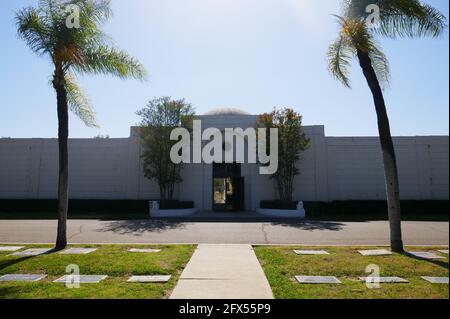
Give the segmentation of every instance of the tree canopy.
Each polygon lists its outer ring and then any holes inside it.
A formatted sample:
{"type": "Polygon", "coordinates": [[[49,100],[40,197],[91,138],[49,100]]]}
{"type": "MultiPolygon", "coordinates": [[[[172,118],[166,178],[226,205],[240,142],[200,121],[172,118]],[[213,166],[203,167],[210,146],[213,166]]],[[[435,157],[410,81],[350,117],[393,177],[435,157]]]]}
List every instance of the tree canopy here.
{"type": "Polygon", "coordinates": [[[15,18],[19,37],[24,40],[30,49],[38,55],[48,57],[55,67],[55,75],[59,73],[63,74],[63,84],[67,92],[67,98],[71,111],[75,114],[88,126],[93,127],[97,126],[95,115],[86,97],[76,82],[76,76],[82,74],[109,74],[123,78],[132,78],[144,80],[146,76],[146,71],[139,61],[116,47],[106,34],[101,30],[101,26],[108,21],[112,14],[110,0],[38,0],[38,7],[29,7],[21,10],[17,13],[15,18]],[[70,24],[71,15],[79,21],[75,25],[70,24]]]}
{"type": "MultiPolygon", "coordinates": [[[[276,109],[270,113],[266,113],[258,117],[257,127],[267,129],[274,128],[278,130],[278,171],[270,177],[275,180],[278,193],[279,199],[285,201],[292,201],[294,180],[296,176],[300,174],[298,166],[302,153],[310,147],[310,139],[306,138],[303,128],[301,115],[290,108],[276,109]]],[[[268,150],[271,147],[267,143],[268,150]]]]}
{"type": "Polygon", "coordinates": [[[174,100],[169,97],[151,99],[144,108],[136,113],[141,117],[140,130],[143,152],[142,150],[143,167],[145,177],[158,183],[160,190],[161,200],[173,200],[174,190],[176,184],[182,182],[181,172],[182,168],[182,164],[176,164],[172,162],[170,155],[171,150],[177,141],[172,141],[170,137],[173,129],[182,127],[191,130],[194,113],[193,107],[183,99],[181,100],[174,100]]]}
{"type": "Polygon", "coordinates": [[[350,87],[349,71],[351,63],[359,51],[368,54],[370,58],[380,84],[384,88],[388,86],[390,76],[388,60],[376,40],[377,36],[390,38],[405,37],[411,38],[428,36],[433,37],[440,37],[447,28],[447,22],[445,16],[436,9],[417,0],[343,0],[343,13],[336,17],[340,27],[339,35],[329,48],[327,54],[329,72],[346,87],[350,87]],[[373,24],[369,24],[367,8],[374,5],[379,9],[379,19],[373,24]]]}

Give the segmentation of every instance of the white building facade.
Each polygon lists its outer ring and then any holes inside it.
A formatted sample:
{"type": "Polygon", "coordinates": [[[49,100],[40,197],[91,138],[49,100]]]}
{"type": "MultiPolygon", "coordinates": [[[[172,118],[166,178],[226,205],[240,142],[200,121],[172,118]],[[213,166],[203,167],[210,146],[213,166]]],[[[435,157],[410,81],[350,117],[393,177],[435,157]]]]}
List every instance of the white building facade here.
{"type": "MultiPolygon", "coordinates": [[[[326,202],[342,200],[382,200],[386,198],[380,145],[377,137],[326,137],[324,126],[305,126],[305,133],[311,140],[311,147],[303,155],[303,159],[299,166],[301,173],[295,180],[294,199],[315,202],[326,202]]],[[[70,198],[78,199],[143,200],[159,200],[159,187],[144,177],[140,157],[141,147],[137,129],[133,127],[129,138],[109,139],[73,139],[69,140],[70,198]]],[[[197,210],[204,211],[237,209],[251,211],[258,209],[261,200],[272,200],[276,198],[276,190],[270,177],[259,174],[259,164],[243,164],[225,167],[211,164],[186,164],[183,170],[183,182],[177,186],[176,199],[183,201],[193,201],[197,210]],[[227,206],[227,196],[233,199],[233,206],[227,206]]],[[[58,151],[57,139],[0,139],[0,199],[52,199],[57,197],[58,151]]],[[[449,200],[449,136],[394,137],[399,167],[401,194],[402,200],[449,200]]],[[[237,110],[220,110],[198,117],[202,122],[203,129],[214,127],[220,129],[254,127],[257,117],[237,110]]]]}

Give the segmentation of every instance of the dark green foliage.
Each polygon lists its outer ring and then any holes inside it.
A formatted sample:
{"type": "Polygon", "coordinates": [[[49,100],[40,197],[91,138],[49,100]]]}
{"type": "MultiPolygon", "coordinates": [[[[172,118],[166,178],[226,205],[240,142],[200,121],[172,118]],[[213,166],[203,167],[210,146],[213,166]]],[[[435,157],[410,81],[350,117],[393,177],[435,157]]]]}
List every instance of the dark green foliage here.
{"type": "Polygon", "coordinates": [[[183,201],[171,200],[167,200],[165,201],[161,201],[160,204],[160,209],[164,210],[181,209],[190,209],[194,208],[194,202],[190,201],[183,201]]]}
{"type": "MultiPolygon", "coordinates": [[[[352,220],[388,220],[388,210],[386,201],[336,201],[332,202],[305,202],[306,218],[317,219],[352,220]]],[[[445,221],[449,221],[449,201],[431,201],[401,201],[402,209],[402,220],[445,221]]]]}
{"type": "MultiPolygon", "coordinates": [[[[335,201],[333,202],[304,202],[307,219],[342,220],[388,220],[386,201],[335,201]]],[[[76,219],[147,219],[149,215],[149,201],[139,200],[70,200],[69,218],[76,219]]],[[[10,200],[2,199],[0,203],[0,219],[51,219],[57,216],[57,199],[33,200],[10,200]]],[[[403,220],[444,221],[449,221],[449,201],[402,201],[403,215],[403,220]]],[[[278,201],[261,201],[260,207],[264,209],[282,209],[291,210],[296,209],[297,201],[288,202],[278,201]]],[[[187,209],[194,208],[194,202],[166,201],[161,203],[161,209],[187,209]]]]}
{"type": "MultiPolygon", "coordinates": [[[[387,201],[334,201],[332,202],[305,202],[304,205],[307,219],[344,220],[387,220],[388,216],[387,201]]],[[[403,210],[402,215],[404,220],[445,221],[449,221],[449,201],[428,200],[430,201],[402,201],[401,203],[403,210]]],[[[288,210],[295,210],[299,201],[293,201],[265,200],[260,203],[261,209],[288,210]]]]}
{"type": "Polygon", "coordinates": [[[163,97],[150,100],[145,108],[136,113],[141,117],[140,132],[142,144],[142,152],[143,168],[145,177],[158,183],[160,191],[161,200],[172,200],[173,198],[176,184],[183,182],[181,176],[182,164],[173,163],[170,156],[171,149],[177,142],[170,139],[171,133],[173,129],[182,127],[187,129],[191,128],[194,111],[191,105],[183,100],[173,100],[169,97],[163,97]]]}
{"type": "MultiPolygon", "coordinates": [[[[149,201],[139,200],[87,200],[73,199],[69,201],[69,208],[68,217],[73,219],[82,218],[93,219],[97,218],[116,219],[144,219],[149,217],[149,201]]],[[[58,202],[56,199],[22,200],[0,200],[0,218],[7,219],[20,219],[24,218],[37,219],[53,219],[57,217],[57,212],[58,202]]]]}
{"type": "MultiPolygon", "coordinates": [[[[274,128],[278,130],[278,171],[270,177],[275,181],[277,191],[279,200],[286,201],[291,201],[294,188],[295,177],[301,174],[298,167],[302,159],[302,154],[311,146],[310,139],[306,137],[302,123],[303,117],[297,112],[290,108],[284,108],[280,109],[275,109],[270,113],[258,116],[257,128],[266,128],[266,130],[274,128]]],[[[270,140],[270,134],[267,132],[268,140],[270,140]]],[[[270,149],[269,141],[267,148],[270,149]]]]}
{"type": "Polygon", "coordinates": [[[447,26],[446,22],[446,18],[441,12],[420,0],[344,0],[344,10],[346,18],[353,19],[365,19],[368,15],[366,8],[370,5],[377,5],[380,10],[380,15],[381,19],[379,27],[375,31],[381,35],[389,38],[406,37],[412,38],[429,36],[435,38],[441,36],[447,26]]]}
{"type": "Polygon", "coordinates": [[[295,210],[297,207],[298,201],[289,201],[275,200],[273,201],[265,200],[260,202],[260,207],[263,209],[286,210],[295,210]]]}
{"type": "Polygon", "coordinates": [[[15,19],[19,37],[25,42],[32,51],[41,56],[47,57],[54,65],[55,69],[54,77],[63,77],[57,79],[64,85],[70,110],[88,126],[93,127],[97,126],[95,115],[86,97],[76,82],[76,75],[89,74],[108,74],[123,78],[132,78],[144,80],[147,72],[137,59],[114,46],[110,38],[101,30],[101,26],[105,24],[112,15],[110,0],[40,0],[37,7],[28,7],[17,12],[15,19]],[[80,28],[68,27],[66,21],[70,13],[67,9],[71,5],[76,5],[79,10],[79,16],[80,28]]]}

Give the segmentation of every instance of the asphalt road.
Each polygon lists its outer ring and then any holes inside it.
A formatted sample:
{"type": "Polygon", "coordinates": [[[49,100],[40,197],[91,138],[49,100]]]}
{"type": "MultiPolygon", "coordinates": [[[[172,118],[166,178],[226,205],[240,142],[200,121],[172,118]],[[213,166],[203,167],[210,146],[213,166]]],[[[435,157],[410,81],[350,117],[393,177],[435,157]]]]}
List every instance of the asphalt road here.
{"type": "MultiPolygon", "coordinates": [[[[192,222],[160,220],[124,221],[72,220],[68,222],[68,235],[70,243],[118,243],[151,244],[155,243],[168,244],[184,243],[203,244],[287,244],[310,245],[384,245],[389,244],[389,232],[388,223],[383,221],[365,222],[351,222],[285,221],[281,220],[268,222],[255,221],[249,222],[236,222],[196,221],[192,222]]],[[[56,221],[48,220],[0,220],[0,243],[53,243],[56,236],[56,221]]],[[[403,237],[406,245],[449,245],[449,222],[403,222],[403,237]]]]}

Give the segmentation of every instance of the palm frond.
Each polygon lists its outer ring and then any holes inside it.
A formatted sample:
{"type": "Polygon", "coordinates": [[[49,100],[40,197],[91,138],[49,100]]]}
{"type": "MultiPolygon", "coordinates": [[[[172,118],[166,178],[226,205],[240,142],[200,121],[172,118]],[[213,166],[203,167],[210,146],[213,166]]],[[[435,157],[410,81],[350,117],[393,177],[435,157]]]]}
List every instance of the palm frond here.
{"type": "Polygon", "coordinates": [[[38,0],[38,7],[47,13],[57,15],[65,13],[67,6],[71,5],[75,5],[79,8],[83,15],[91,17],[91,19],[99,23],[107,21],[112,15],[111,5],[111,0],[38,0]]]}
{"type": "Polygon", "coordinates": [[[382,88],[388,88],[390,76],[388,60],[376,42],[368,26],[362,21],[358,19],[353,19],[336,16],[341,29],[340,35],[333,44],[329,47],[327,55],[329,72],[338,80],[343,83],[346,87],[350,87],[349,74],[349,68],[351,64],[351,60],[355,57],[358,51],[366,53],[371,60],[373,67],[382,88]]]}
{"type": "Polygon", "coordinates": [[[65,86],[67,93],[67,98],[70,109],[78,118],[83,121],[86,126],[91,127],[99,127],[96,121],[96,117],[94,112],[91,107],[88,99],[83,93],[81,89],[76,82],[74,76],[68,73],[67,73],[65,77],[65,86]]]}
{"type": "Polygon", "coordinates": [[[328,63],[328,68],[331,75],[342,83],[346,87],[350,88],[349,69],[351,65],[351,61],[355,54],[355,50],[350,47],[344,37],[340,35],[336,40],[329,48],[327,53],[328,63]]]}
{"type": "Polygon", "coordinates": [[[107,21],[112,15],[111,4],[110,6],[111,0],[95,0],[97,1],[89,0],[70,0],[71,4],[75,4],[81,8],[81,14],[89,18],[89,20],[94,22],[98,24],[101,24],[107,21]]]}
{"type": "Polygon", "coordinates": [[[46,25],[39,15],[39,11],[33,8],[26,8],[21,10],[16,14],[15,18],[18,35],[21,39],[23,39],[30,49],[34,52],[41,55],[47,53],[51,53],[53,44],[51,40],[51,31],[48,25],[46,25]]]}
{"type": "Polygon", "coordinates": [[[435,38],[440,36],[444,33],[448,26],[446,17],[436,9],[427,4],[423,4],[420,0],[343,0],[344,17],[352,19],[365,19],[368,14],[366,11],[367,6],[373,4],[377,5],[380,10],[380,26],[374,30],[384,36],[389,38],[406,37],[414,38],[415,37],[425,37],[427,36],[435,38]]]}
{"type": "Polygon", "coordinates": [[[389,63],[387,58],[380,48],[372,41],[368,53],[369,57],[372,62],[372,66],[376,74],[378,80],[380,84],[383,89],[387,89],[389,87],[390,77],[390,70],[389,63]]]}
{"type": "Polygon", "coordinates": [[[111,74],[123,78],[135,78],[144,81],[146,74],[145,69],[137,60],[123,51],[116,49],[112,42],[100,28],[101,24],[105,23],[112,15],[110,0],[39,0],[36,8],[26,8],[16,13],[16,24],[19,37],[23,39],[33,52],[40,54],[47,54],[51,59],[55,68],[55,76],[65,76],[68,101],[71,110],[87,125],[93,127],[97,126],[94,113],[89,105],[88,99],[83,95],[74,78],[71,74],[77,72],[81,74],[86,73],[96,73],[111,74]],[[67,24],[71,17],[70,5],[74,5],[73,9],[77,9],[80,27],[74,27],[67,24]]]}
{"type": "Polygon", "coordinates": [[[125,52],[112,47],[104,45],[86,49],[84,52],[85,63],[81,65],[74,65],[74,69],[80,72],[84,72],[98,74],[111,74],[123,78],[134,78],[140,80],[145,80],[146,76],[146,72],[145,69],[139,61],[125,52]]]}
{"type": "Polygon", "coordinates": [[[420,5],[422,6],[407,8],[398,8],[392,7],[387,10],[383,10],[380,22],[379,34],[390,38],[405,37],[413,38],[418,37],[429,37],[436,38],[441,36],[447,28],[447,24],[445,16],[433,7],[426,5],[420,5]]]}

